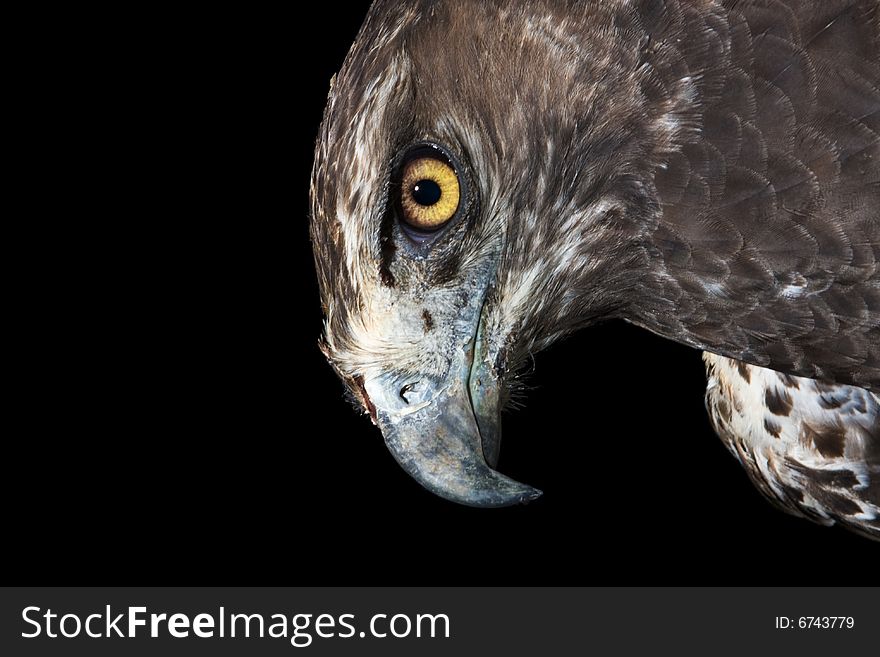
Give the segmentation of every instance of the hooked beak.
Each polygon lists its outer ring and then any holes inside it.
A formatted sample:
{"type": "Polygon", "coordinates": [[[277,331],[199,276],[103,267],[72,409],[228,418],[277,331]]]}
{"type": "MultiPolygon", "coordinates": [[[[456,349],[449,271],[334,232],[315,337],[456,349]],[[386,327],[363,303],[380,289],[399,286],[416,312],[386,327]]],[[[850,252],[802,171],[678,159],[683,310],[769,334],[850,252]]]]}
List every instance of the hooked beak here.
{"type": "Polygon", "coordinates": [[[375,420],[382,432],[387,446],[399,464],[425,488],[448,500],[473,507],[502,507],[531,501],[540,496],[541,491],[520,483],[495,471],[500,449],[500,384],[490,365],[484,360],[482,336],[478,335],[460,347],[453,357],[446,377],[411,377],[405,380],[384,374],[365,382],[364,389],[375,409],[375,420]]]}

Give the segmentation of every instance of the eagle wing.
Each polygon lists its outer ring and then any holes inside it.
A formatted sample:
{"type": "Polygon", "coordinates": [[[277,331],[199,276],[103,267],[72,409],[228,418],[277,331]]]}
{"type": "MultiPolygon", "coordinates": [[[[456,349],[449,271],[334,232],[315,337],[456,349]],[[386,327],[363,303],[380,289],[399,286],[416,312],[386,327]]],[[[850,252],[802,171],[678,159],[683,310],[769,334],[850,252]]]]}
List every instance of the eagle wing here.
{"type": "Polygon", "coordinates": [[[654,258],[660,262],[652,285],[663,303],[631,320],[665,336],[716,353],[788,373],[875,389],[880,388],[880,13],[877,0],[729,0],[709,11],[699,3],[642,3],[660,8],[655,17],[645,8],[652,86],[688,96],[688,108],[679,114],[682,143],[655,172],[656,191],[662,213],[653,235],[654,258]]]}

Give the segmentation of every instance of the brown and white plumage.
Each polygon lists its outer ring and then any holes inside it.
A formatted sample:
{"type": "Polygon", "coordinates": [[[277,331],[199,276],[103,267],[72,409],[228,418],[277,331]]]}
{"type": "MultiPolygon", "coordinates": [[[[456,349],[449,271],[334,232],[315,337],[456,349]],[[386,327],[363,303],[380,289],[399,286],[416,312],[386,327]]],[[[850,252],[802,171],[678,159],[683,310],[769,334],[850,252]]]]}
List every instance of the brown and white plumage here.
{"type": "Polygon", "coordinates": [[[611,0],[606,2],[418,0],[377,1],[331,91],[312,178],[312,233],[326,319],[324,352],[383,433],[395,458],[424,485],[449,499],[482,507],[531,500],[539,493],[492,471],[499,444],[498,413],[508,395],[510,376],[536,352],[572,331],[613,316],[707,352],[710,380],[707,402],[716,429],[766,495],[788,509],[826,523],[836,520],[875,538],[880,455],[876,390],[880,387],[880,12],[877,0],[611,0]],[[454,220],[435,233],[413,236],[401,220],[399,169],[415,149],[429,147],[444,157],[461,182],[462,202],[454,220]]]}
{"type": "Polygon", "coordinates": [[[773,503],[791,513],[829,525],[837,521],[872,538],[880,538],[880,399],[872,392],[858,387],[824,383],[816,380],[793,376],[707,353],[704,357],[709,377],[706,400],[711,421],[721,439],[745,469],[759,490],[773,503]]]}
{"type": "Polygon", "coordinates": [[[703,44],[690,44],[698,63],[707,48],[726,61],[719,93],[700,95],[701,133],[654,176],[663,214],[653,241],[663,253],[657,274],[662,280],[662,301],[675,300],[671,320],[663,313],[635,321],[668,336],[672,326],[686,342],[784,372],[820,377],[814,381],[706,354],[709,382],[707,405],[716,431],[766,497],[790,511],[827,524],[838,521],[875,538],[880,538],[880,418],[876,395],[851,383],[877,390],[880,382],[880,68],[877,2],[739,3],[727,17],[726,25],[713,22],[703,44]]]}

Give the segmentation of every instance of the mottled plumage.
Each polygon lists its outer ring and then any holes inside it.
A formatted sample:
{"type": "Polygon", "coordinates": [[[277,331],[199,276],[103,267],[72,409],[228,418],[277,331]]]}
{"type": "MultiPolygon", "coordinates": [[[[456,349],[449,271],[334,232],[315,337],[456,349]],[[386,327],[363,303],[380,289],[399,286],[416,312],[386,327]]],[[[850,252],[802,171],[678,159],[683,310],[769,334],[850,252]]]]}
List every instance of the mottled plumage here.
{"type": "Polygon", "coordinates": [[[709,377],[706,400],[711,421],[721,439],[746,470],[758,489],[773,503],[791,513],[826,524],[837,521],[872,538],[880,539],[880,401],[876,394],[858,387],[826,383],[745,364],[741,362],[707,353],[704,357],[709,377]]]}
{"type": "Polygon", "coordinates": [[[395,458],[425,486],[450,499],[484,507],[533,499],[538,493],[493,471],[499,444],[498,414],[508,395],[510,376],[537,351],[574,330],[614,316],[709,353],[708,407],[717,431],[765,494],[788,509],[826,523],[836,520],[876,537],[880,454],[876,389],[880,388],[880,13],[877,0],[646,0],[498,2],[376,1],[330,93],[313,175],[312,233],[326,319],[323,347],[331,362],[381,429],[395,458]],[[462,203],[455,219],[435,234],[414,240],[401,223],[396,173],[412,148],[426,144],[445,154],[462,184],[462,203]]]}

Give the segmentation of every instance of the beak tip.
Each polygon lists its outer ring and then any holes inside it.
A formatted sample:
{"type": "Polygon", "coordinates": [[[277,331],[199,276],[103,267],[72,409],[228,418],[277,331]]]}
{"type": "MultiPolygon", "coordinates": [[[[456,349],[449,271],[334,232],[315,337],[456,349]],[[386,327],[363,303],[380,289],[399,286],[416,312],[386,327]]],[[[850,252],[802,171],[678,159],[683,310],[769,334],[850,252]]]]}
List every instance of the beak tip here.
{"type": "Polygon", "coordinates": [[[524,489],[511,505],[527,505],[541,497],[543,493],[541,490],[526,486],[523,486],[524,489]]]}
{"type": "MultiPolygon", "coordinates": [[[[509,507],[529,504],[543,495],[542,491],[515,481],[497,473],[493,473],[495,476],[491,492],[484,490],[479,494],[473,494],[465,497],[447,498],[466,505],[483,508],[490,508],[509,507]]],[[[441,492],[441,496],[448,497],[441,492]]]]}
{"type": "MultiPolygon", "coordinates": [[[[529,503],[541,496],[541,491],[516,481],[496,471],[488,463],[497,463],[500,433],[496,430],[481,433],[473,410],[471,398],[462,385],[442,387],[441,383],[433,382],[422,390],[422,394],[432,393],[431,403],[408,408],[403,412],[393,413],[380,404],[376,416],[387,447],[397,462],[426,489],[447,500],[471,507],[496,508],[529,503]]],[[[363,396],[374,400],[379,399],[390,405],[396,384],[376,378],[366,384],[363,396]]]]}
{"type": "Polygon", "coordinates": [[[527,504],[538,499],[543,495],[543,491],[536,489],[532,489],[530,493],[524,497],[522,503],[527,504]]]}

